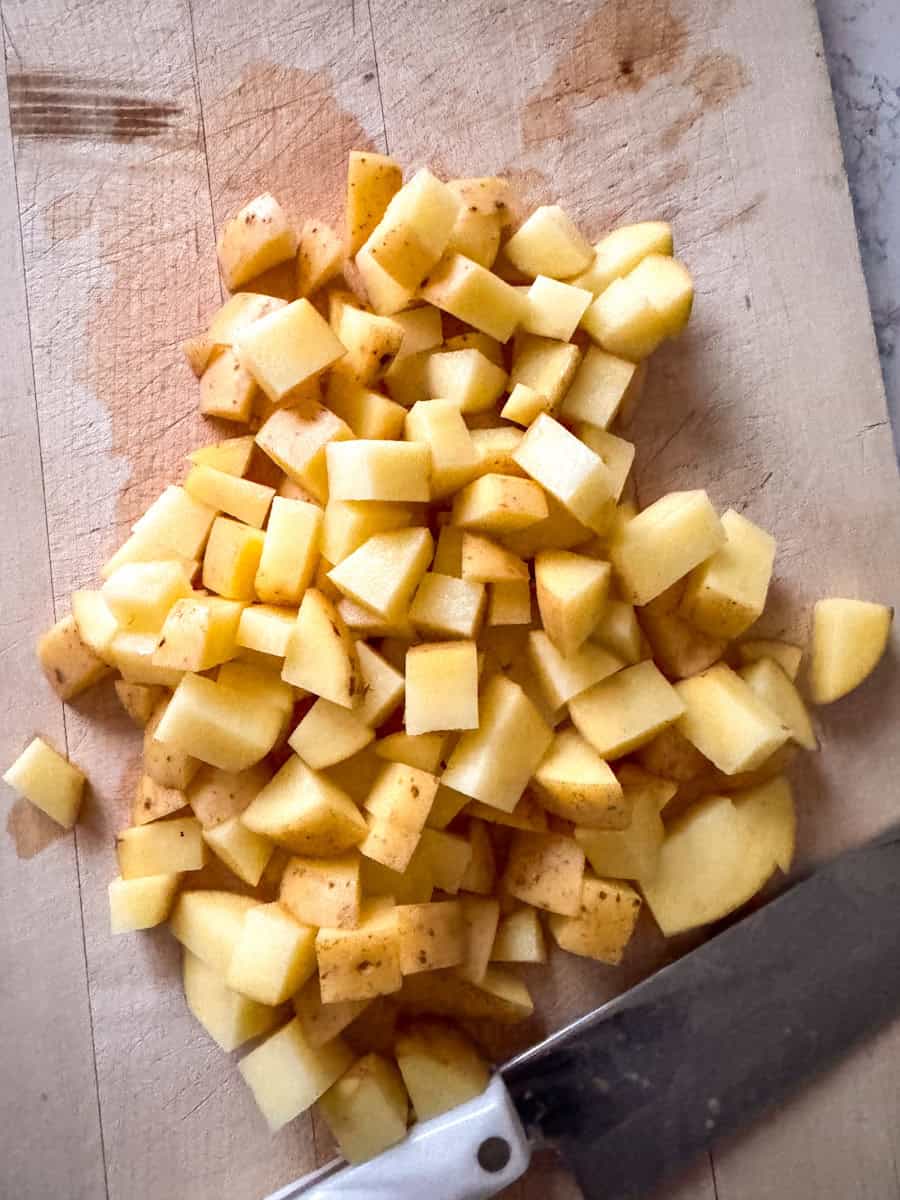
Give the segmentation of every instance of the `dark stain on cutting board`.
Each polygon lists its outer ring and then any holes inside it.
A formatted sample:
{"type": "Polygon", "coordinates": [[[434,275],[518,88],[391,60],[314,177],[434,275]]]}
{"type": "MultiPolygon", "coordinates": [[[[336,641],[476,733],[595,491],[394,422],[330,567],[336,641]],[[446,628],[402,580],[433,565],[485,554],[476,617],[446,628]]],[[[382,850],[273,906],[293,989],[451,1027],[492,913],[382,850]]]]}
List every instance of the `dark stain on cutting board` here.
{"type": "Polygon", "coordinates": [[[8,76],[9,101],[12,133],[18,137],[125,143],[164,135],[183,112],[178,104],[135,95],[111,81],[62,72],[42,71],[18,72],[11,70],[8,76]]]}

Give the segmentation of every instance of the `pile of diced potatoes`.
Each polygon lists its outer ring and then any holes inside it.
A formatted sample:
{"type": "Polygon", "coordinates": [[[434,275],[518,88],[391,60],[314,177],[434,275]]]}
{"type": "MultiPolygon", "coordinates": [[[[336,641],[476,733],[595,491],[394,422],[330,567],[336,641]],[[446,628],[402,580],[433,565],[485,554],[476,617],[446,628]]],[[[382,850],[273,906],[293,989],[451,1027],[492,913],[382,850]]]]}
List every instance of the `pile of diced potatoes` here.
{"type": "MultiPolygon", "coordinates": [[[[248,428],[195,451],[184,482],[168,486],[101,570],[103,586],[74,593],[71,612],[38,643],[45,675],[64,700],[112,674],[120,702],[144,733],[143,773],[117,846],[119,873],[108,889],[113,933],[168,924],[183,948],[184,992],[193,1015],[226,1052],[260,1038],[238,1066],[273,1130],[316,1103],[349,1161],[361,1162],[404,1137],[411,1114],[422,1121],[480,1093],[489,1073],[471,1030],[526,1019],[534,1006],[517,964],[546,963],[548,945],[607,964],[619,964],[644,904],[666,936],[714,921],[738,908],[793,859],[795,812],[784,769],[795,748],[816,749],[816,735],[796,684],[801,647],[746,635],[763,612],[776,554],[773,537],[733,509],[719,513],[703,489],[667,494],[640,512],[628,495],[635,447],[619,433],[641,396],[647,356],[687,325],[694,289],[664,221],[618,227],[592,246],[560,206],[541,206],[517,226],[507,182],[496,178],[441,180],[421,169],[404,185],[400,167],[384,155],[350,154],[345,236],[312,219],[297,232],[271,194],[256,198],[224,226],[217,252],[230,297],[186,349],[206,416],[248,428]],[[228,886],[202,886],[212,855],[228,886]]],[[[871,672],[884,651],[893,614],[881,604],[832,597],[814,609],[809,694],[823,704],[846,694],[871,672]]],[[[4,778],[66,827],[76,822],[84,775],[37,738],[4,778]]]]}

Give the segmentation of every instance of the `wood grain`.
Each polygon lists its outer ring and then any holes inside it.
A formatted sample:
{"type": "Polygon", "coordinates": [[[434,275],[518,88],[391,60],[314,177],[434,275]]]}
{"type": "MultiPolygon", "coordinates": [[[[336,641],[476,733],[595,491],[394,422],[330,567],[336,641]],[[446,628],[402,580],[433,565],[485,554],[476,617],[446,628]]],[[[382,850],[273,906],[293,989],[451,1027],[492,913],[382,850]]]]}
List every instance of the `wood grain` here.
{"type": "MultiPolygon", "coordinates": [[[[178,341],[199,329],[219,299],[212,231],[246,197],[270,187],[296,216],[338,217],[345,152],[353,147],[387,148],[410,167],[426,162],[449,173],[509,172],[527,203],[560,200],[594,236],[621,220],[666,215],[699,286],[690,333],[660,354],[633,427],[641,501],[671,487],[708,484],[717,503],[739,507],[780,539],[771,631],[802,634],[810,600],[827,591],[893,600],[899,584],[900,494],[831,102],[811,0],[742,5],[634,0],[548,4],[471,0],[425,10],[405,0],[353,4],[165,0],[124,15],[116,0],[2,2],[14,121],[21,229],[34,354],[33,393],[16,214],[0,207],[4,379],[13,418],[0,443],[7,500],[20,512],[2,584],[7,755],[37,726],[61,740],[62,721],[30,661],[30,638],[74,587],[83,585],[163,482],[179,476],[183,451],[211,435],[196,416],[196,385],[177,353],[178,341]]],[[[164,934],[112,940],[107,929],[105,886],[114,869],[112,835],[125,821],[128,769],[139,744],[103,690],[68,712],[70,752],[89,772],[98,794],[78,835],[84,951],[72,839],[60,839],[20,862],[4,844],[0,897],[8,898],[0,931],[17,986],[5,1000],[0,1062],[30,1080],[0,1131],[0,1151],[16,1170],[17,1196],[43,1196],[76,1178],[82,1196],[103,1194],[103,1170],[89,1029],[92,1016],[109,1196],[180,1195],[198,1200],[261,1195],[330,1153],[322,1127],[306,1118],[272,1141],[233,1067],[187,1016],[178,984],[176,951],[164,934]],[[22,1051],[36,1023],[29,985],[39,971],[49,994],[69,999],[39,1060],[22,1051]],[[40,1100],[40,1064],[59,1061],[72,1104],[40,1100]],[[53,942],[36,940],[53,911],[53,942]],[[31,1153],[53,1139],[54,1153],[31,1153]]],[[[900,1197],[890,1132],[898,1127],[900,1036],[896,1028],[765,1122],[666,1191],[669,1200],[900,1197]]],[[[900,693],[895,653],[865,690],[819,715],[823,753],[799,775],[804,857],[818,858],[881,827],[891,817],[900,738],[894,713],[900,693]]],[[[655,938],[647,932],[622,973],[568,958],[534,988],[550,1027],[610,996],[679,949],[655,938]]],[[[568,1199],[573,1187],[553,1165],[539,1164],[512,1197],[568,1199]]],[[[18,827],[20,849],[41,845],[45,831],[18,827]]],[[[11,179],[11,164],[0,143],[0,179],[11,179]]]]}

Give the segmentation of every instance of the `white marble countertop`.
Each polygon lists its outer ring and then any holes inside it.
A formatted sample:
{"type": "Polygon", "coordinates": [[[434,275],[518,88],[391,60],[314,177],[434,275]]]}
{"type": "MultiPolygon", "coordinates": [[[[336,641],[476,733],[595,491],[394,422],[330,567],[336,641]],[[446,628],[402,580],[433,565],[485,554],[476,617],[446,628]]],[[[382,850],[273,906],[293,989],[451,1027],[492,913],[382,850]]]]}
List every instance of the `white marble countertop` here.
{"type": "Polygon", "coordinates": [[[900,5],[897,0],[817,0],[850,186],[853,198],[863,266],[867,281],[895,439],[900,454],[900,5]]]}

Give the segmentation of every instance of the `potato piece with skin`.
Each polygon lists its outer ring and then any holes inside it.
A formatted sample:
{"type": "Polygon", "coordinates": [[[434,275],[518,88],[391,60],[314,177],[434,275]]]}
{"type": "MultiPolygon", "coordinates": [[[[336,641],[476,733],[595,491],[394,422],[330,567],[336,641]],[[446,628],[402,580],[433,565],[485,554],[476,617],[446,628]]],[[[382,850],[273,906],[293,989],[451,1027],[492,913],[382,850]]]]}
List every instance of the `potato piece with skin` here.
{"type": "Polygon", "coordinates": [[[777,639],[752,639],[737,645],[736,650],[740,661],[744,666],[766,658],[775,661],[792,681],[796,680],[803,654],[801,647],[777,639]]]}
{"type": "Polygon", "coordinates": [[[324,1003],[365,1000],[399,991],[403,981],[400,965],[400,942],[394,905],[390,899],[373,899],[363,903],[358,928],[351,930],[320,927],[316,939],[316,948],[321,996],[324,1003]]]}
{"type": "Polygon", "coordinates": [[[139,779],[131,807],[131,822],[134,826],[146,824],[170,815],[187,806],[187,797],[185,791],[175,788],[164,787],[148,775],[144,775],[139,779]]]}
{"type": "Polygon", "coordinates": [[[524,581],[500,582],[488,585],[488,602],[487,625],[492,626],[529,626],[532,620],[531,599],[529,583],[524,581]]]}
{"type": "Polygon", "coordinates": [[[319,697],[291,734],[288,744],[313,770],[322,770],[348,758],[357,753],[375,739],[374,730],[360,718],[357,710],[349,710],[319,697]]]}
{"type": "Polygon", "coordinates": [[[576,916],[580,909],[585,858],[583,849],[570,837],[554,833],[537,833],[518,831],[512,840],[503,881],[504,888],[512,896],[535,907],[570,916],[576,916]]]}
{"type": "Polygon", "coordinates": [[[321,288],[341,272],[344,258],[344,246],[336,232],[326,223],[318,219],[307,219],[302,227],[298,242],[296,258],[296,294],[298,298],[307,297],[321,288]]]}
{"type": "Polygon", "coordinates": [[[294,482],[302,486],[319,502],[324,503],[329,497],[326,449],[330,443],[350,440],[353,436],[352,430],[341,418],[314,399],[303,401],[293,408],[277,410],[268,417],[256,435],[256,444],[294,482]]]}
{"type": "Polygon", "coordinates": [[[523,905],[501,919],[498,926],[490,957],[490,962],[504,962],[547,963],[547,952],[543,930],[537,910],[529,905],[523,905]]]}
{"type": "Polygon", "coordinates": [[[380,1055],[371,1053],[358,1060],[319,1100],[319,1111],[336,1140],[343,1156],[352,1164],[364,1163],[405,1138],[407,1127],[408,1097],[401,1075],[395,1063],[380,1055]]]}
{"type": "Polygon", "coordinates": [[[254,439],[252,435],[229,438],[219,442],[198,448],[188,455],[188,460],[195,465],[204,465],[236,477],[244,476],[250,465],[254,444],[254,439]]]}
{"type": "Polygon", "coordinates": [[[528,430],[514,456],[515,461],[578,520],[596,532],[603,533],[609,527],[615,512],[614,479],[601,458],[550,416],[542,413],[528,430]]]}
{"type": "Polygon", "coordinates": [[[111,645],[114,638],[119,631],[119,623],[113,615],[100,591],[86,589],[76,591],[71,595],[72,616],[78,638],[94,655],[108,663],[112,663],[111,645]]]}
{"type": "Polygon", "coordinates": [[[463,205],[459,211],[445,251],[449,254],[459,253],[487,269],[491,268],[499,250],[502,228],[502,215],[498,212],[483,212],[472,206],[463,205]]]}
{"type": "Polygon", "coordinates": [[[351,442],[332,443],[327,450],[328,485],[330,498],[337,500],[366,501],[427,502],[430,497],[431,456],[429,446],[420,442],[402,442],[357,439],[351,442]]]}
{"type": "Polygon", "coordinates": [[[873,671],[883,656],[887,647],[894,611],[885,605],[852,599],[830,598],[817,602],[813,610],[812,639],[809,674],[810,691],[814,704],[827,704],[839,699],[861,684],[873,671]]]}
{"type": "Polygon", "coordinates": [[[299,393],[303,386],[347,353],[343,344],[308,300],[299,299],[259,319],[242,332],[235,345],[235,350],[243,367],[247,368],[270,400],[277,404],[284,403],[299,393]]]}
{"type": "Polygon", "coordinates": [[[446,257],[432,270],[419,291],[422,299],[503,343],[509,340],[525,313],[525,302],[515,289],[479,264],[460,254],[451,254],[446,257]]]}
{"type": "Polygon", "coordinates": [[[98,656],[80,637],[74,617],[70,615],[63,618],[37,640],[37,657],[45,677],[61,700],[70,700],[105,677],[111,671],[108,663],[98,656]]]}
{"type": "Polygon", "coordinates": [[[81,806],[86,778],[83,772],[56,751],[40,737],[35,737],[2,776],[6,783],[64,828],[71,829],[76,823],[81,806]]]}
{"type": "MultiPolygon", "coordinates": [[[[530,558],[543,549],[572,549],[588,542],[594,535],[591,529],[581,522],[550,493],[544,493],[548,511],[546,518],[525,529],[502,534],[502,543],[514,553],[524,558],[530,558]]],[[[526,473],[517,467],[520,472],[527,477],[526,473]]]]}
{"type": "Polygon", "coordinates": [[[120,679],[113,682],[115,691],[120,703],[135,725],[140,728],[144,728],[165,694],[162,687],[131,683],[120,679]]]}
{"type": "Polygon", "coordinates": [[[243,882],[253,887],[258,885],[273,855],[275,848],[272,842],[246,828],[237,815],[211,828],[203,830],[203,840],[212,852],[243,882]]]}
{"type": "Polygon", "coordinates": [[[404,288],[416,289],[446,248],[460,207],[459,198],[426,168],[421,168],[391,199],[380,222],[372,232],[362,248],[381,269],[404,288]]]}
{"type": "Polygon", "coordinates": [[[371,1000],[346,1001],[326,1004],[322,1002],[318,977],[314,975],[293,999],[294,1008],[304,1035],[309,1044],[314,1047],[323,1045],[339,1035],[371,1004],[371,1000]]]}
{"type": "Polygon", "coordinates": [[[548,922],[550,930],[559,947],[572,953],[613,965],[620,964],[625,948],[632,937],[641,907],[640,894],[625,882],[593,877],[589,875],[584,878],[580,912],[573,916],[550,915],[548,922]]]}
{"type": "Polygon", "coordinates": [[[187,339],[181,344],[181,348],[187,362],[196,377],[201,377],[213,359],[216,352],[216,348],[205,333],[187,339]]]}
{"type": "Polygon", "coordinates": [[[402,612],[392,619],[387,618],[346,596],[341,596],[335,587],[334,592],[340,597],[337,602],[337,611],[349,630],[356,639],[379,638],[384,640],[393,639],[407,643],[415,638],[415,631],[408,617],[408,609],[402,612]]]}
{"type": "Polygon", "coordinates": [[[740,676],[779,719],[790,732],[790,739],[808,751],[816,750],[818,745],[808,711],[795,686],[780,666],[771,659],[762,659],[739,670],[740,676]]]}
{"type": "Polygon", "coordinates": [[[421,853],[431,872],[434,887],[443,892],[454,895],[460,891],[464,879],[472,862],[473,852],[471,843],[460,835],[426,827],[422,832],[420,844],[421,853]]]}
{"type": "Polygon", "coordinates": [[[593,257],[593,249],[560,206],[539,206],[504,246],[506,258],[522,273],[533,278],[543,274],[554,279],[567,279],[588,269],[593,257]]]}
{"type": "Polygon", "coordinates": [[[404,435],[407,441],[428,446],[431,461],[430,490],[433,498],[444,497],[456,491],[473,477],[477,460],[471,437],[457,404],[448,398],[417,402],[406,415],[404,435]]]}
{"type": "Polygon", "coordinates": [[[548,551],[539,551],[535,558],[535,578],[538,606],[544,630],[565,657],[573,656],[584,643],[600,619],[608,597],[611,569],[609,564],[567,551],[548,551]]]}
{"type": "Polygon", "coordinates": [[[317,589],[308,589],[304,595],[290,639],[282,673],[285,681],[346,708],[355,708],[360,700],[362,688],[358,658],[353,640],[333,604],[317,589]]]}
{"type": "Polygon", "coordinates": [[[282,727],[283,713],[277,707],[264,705],[248,708],[241,693],[203,676],[188,673],[179,683],[152,737],[167,748],[189,755],[193,749],[195,758],[228,771],[240,771],[260,761],[274,746],[282,727]]]}
{"type": "Polygon", "coordinates": [[[605,829],[623,829],[631,823],[632,805],[609,766],[575,730],[567,728],[560,731],[535,772],[533,783],[539,798],[548,811],[582,826],[605,829]]]}
{"type": "Polygon", "coordinates": [[[385,766],[377,778],[364,804],[368,818],[366,835],[359,847],[362,854],[398,872],[405,871],[417,846],[438,786],[438,779],[428,772],[399,763],[392,763],[385,766]]]}
{"type": "Polygon", "coordinates": [[[202,827],[195,817],[169,820],[127,829],[117,835],[116,850],[121,878],[127,880],[147,876],[202,869],[205,860],[202,827]]]}
{"type": "Polygon", "coordinates": [[[108,894],[110,914],[110,931],[113,935],[156,927],[168,919],[180,879],[178,874],[173,873],[136,878],[127,880],[117,875],[108,886],[108,894]]]}
{"type": "Polygon", "coordinates": [[[329,1089],[352,1064],[353,1054],[340,1037],[313,1049],[303,1035],[299,1020],[295,1018],[243,1058],[238,1066],[271,1130],[275,1132],[306,1110],[329,1089]]]}
{"type": "Polygon", "coordinates": [[[346,251],[351,257],[358,251],[381,220],[389,203],[402,185],[402,170],[396,162],[387,156],[364,151],[351,151],[348,158],[348,168],[345,228],[346,251]]]}
{"type": "MultiPolygon", "coordinates": [[[[474,817],[468,821],[468,839],[472,852],[470,861],[460,884],[461,890],[482,895],[490,895],[494,889],[496,878],[496,861],[492,842],[486,824],[474,817]]],[[[466,798],[454,793],[461,801],[466,798]]]]}
{"type": "Polygon", "coordinates": [[[508,387],[512,392],[520,383],[547,400],[547,408],[551,411],[556,409],[576,375],[581,359],[581,351],[577,346],[527,333],[516,340],[508,387]]]}
{"type": "Polygon", "coordinates": [[[512,222],[511,199],[511,188],[508,180],[498,177],[476,177],[456,179],[448,181],[447,186],[459,199],[463,208],[485,215],[497,214],[504,228],[512,222]]]}
{"type": "Polygon", "coordinates": [[[243,812],[242,820],[248,828],[269,838],[277,844],[300,855],[329,856],[339,855],[362,842],[367,833],[365,820],[349,796],[324,775],[310,770],[297,755],[292,755],[243,812]]]}
{"type": "MultiPolygon", "coordinates": [[[[631,806],[631,821],[627,828],[617,829],[588,828],[577,824],[573,835],[585,852],[588,861],[596,874],[602,877],[632,879],[640,883],[653,878],[658,868],[659,856],[665,832],[660,813],[660,798],[674,795],[676,785],[663,780],[648,783],[637,783],[623,766],[620,779],[626,800],[631,806]]],[[[645,779],[653,781],[653,777],[646,774],[645,779]]]]}
{"type": "Polygon", "coordinates": [[[346,347],[346,354],[334,368],[335,372],[347,375],[365,385],[374,385],[384,376],[398,354],[404,335],[403,327],[389,317],[367,312],[351,304],[344,304],[335,323],[335,332],[342,345],[346,347]]]}
{"type": "MultiPolygon", "coordinates": [[[[440,831],[444,830],[459,815],[469,802],[468,797],[441,784],[435,797],[426,823],[428,827],[440,831]]],[[[473,851],[473,860],[475,856],[473,851]]]]}
{"type": "Polygon", "coordinates": [[[143,765],[145,773],[162,787],[178,789],[184,791],[188,786],[200,767],[200,761],[188,753],[168,744],[164,744],[156,739],[156,732],[166,713],[172,697],[165,697],[153,713],[144,731],[143,746],[143,765]]]}
{"type": "Polygon", "coordinates": [[[208,340],[215,350],[219,351],[233,346],[240,333],[255,321],[276,310],[285,306],[286,301],[267,294],[243,291],[229,297],[212,317],[207,333],[208,340]]]}
{"type": "Polygon", "coordinates": [[[186,1001],[191,1012],[218,1045],[227,1052],[231,1052],[248,1041],[268,1032],[278,1021],[280,1013],[276,1009],[259,1003],[226,987],[219,974],[186,949],[183,954],[182,977],[186,1001]]]}
{"type": "Polygon", "coordinates": [[[787,741],[789,732],[777,714],[765,704],[744,680],[724,664],[718,664],[703,673],[677,683],[676,690],[685,710],[678,722],[678,729],[702,754],[728,775],[757,768],[787,741]]]}
{"type": "Polygon", "coordinates": [[[483,980],[487,972],[496,934],[500,912],[499,902],[495,899],[482,896],[463,895],[459,901],[465,927],[467,943],[465,957],[456,970],[460,976],[477,984],[483,980]]]}
{"type": "Polygon", "coordinates": [[[676,725],[670,725],[637,751],[637,760],[647,772],[681,783],[689,782],[709,772],[713,765],[684,735],[676,725]]]}
{"type": "Polygon", "coordinates": [[[423,904],[431,901],[434,890],[434,882],[430,861],[419,844],[405,870],[401,872],[395,871],[365,856],[360,856],[360,875],[363,897],[368,898],[392,898],[396,904],[423,904]]]}
{"type": "Polygon", "coordinates": [[[234,656],[237,646],[236,641],[243,603],[210,596],[201,596],[178,600],[172,606],[162,627],[158,647],[153,656],[154,665],[183,671],[202,672],[229,660],[234,656]]]}
{"type": "Polygon", "coordinates": [[[533,481],[500,474],[485,474],[466,486],[455,497],[452,512],[453,525],[491,535],[503,535],[523,530],[545,519],[548,513],[547,504],[542,488],[533,481]]]}
{"type": "Polygon", "coordinates": [[[591,290],[594,296],[598,296],[615,280],[628,274],[649,254],[672,256],[673,242],[671,225],[667,222],[649,221],[622,226],[613,230],[595,245],[593,260],[588,268],[571,282],[577,286],[591,290]]]}
{"type": "Polygon", "coordinates": [[[203,568],[203,584],[205,588],[227,599],[249,601],[255,599],[255,580],[266,538],[261,530],[254,529],[230,518],[218,517],[214,523],[204,557],[203,568]]]}
{"type": "Polygon", "coordinates": [[[402,763],[433,774],[439,773],[446,737],[445,733],[427,732],[413,735],[405,731],[387,735],[376,742],[374,748],[376,755],[386,761],[402,763]]]}
{"type": "Polygon", "coordinates": [[[477,648],[474,641],[463,640],[454,642],[437,642],[410,647],[406,657],[406,685],[405,724],[407,733],[415,735],[448,730],[477,730],[479,722],[479,689],[477,648]]]}
{"type": "Polygon", "coordinates": [[[390,622],[405,615],[414,592],[426,570],[433,554],[433,539],[427,529],[416,527],[374,535],[339,564],[328,572],[328,579],[346,595],[390,622]]]}
{"type": "Polygon", "coordinates": [[[726,540],[714,554],[693,570],[688,579],[681,605],[681,612],[689,622],[712,637],[730,639],[739,635],[758,619],[765,605],[775,554],[775,541],[770,535],[730,508],[720,519],[726,540]]]}
{"type": "Polygon", "coordinates": [[[401,972],[405,975],[459,965],[465,960],[467,948],[467,934],[462,908],[457,900],[431,903],[399,905],[395,908],[399,943],[401,972]]]}
{"type": "MultiPolygon", "coordinates": [[[[640,610],[640,623],[652,651],[653,658],[666,675],[673,679],[682,679],[706,670],[720,659],[725,651],[727,644],[725,640],[712,637],[698,630],[676,612],[664,612],[654,611],[655,601],[640,610]]],[[[680,590],[679,585],[675,585],[676,590],[680,590]]]]}
{"type": "Polygon", "coordinates": [[[548,828],[547,814],[530,793],[526,792],[512,811],[508,813],[477,801],[471,801],[464,810],[464,814],[472,818],[477,818],[489,823],[515,829],[521,829],[536,832],[546,832],[548,828]]]}
{"type": "Polygon", "coordinates": [[[273,501],[265,536],[265,540],[254,584],[257,595],[263,602],[274,605],[298,605],[311,581],[319,554],[323,514],[318,506],[298,500],[276,497],[273,501]]]}
{"type": "Polygon", "coordinates": [[[665,679],[652,662],[646,661],[620,671],[569,700],[569,711],[576,728],[602,758],[612,759],[624,756],[649,741],[666,727],[679,719],[685,713],[685,703],[678,693],[665,679]]]}
{"type": "Polygon", "coordinates": [[[355,851],[340,856],[328,858],[294,857],[290,859],[280,882],[279,901],[299,921],[316,927],[355,928],[359,921],[361,897],[360,857],[355,851]]]}
{"type": "Polygon", "coordinates": [[[570,340],[587,308],[593,300],[593,293],[569,283],[563,283],[544,275],[537,275],[527,294],[528,305],[522,328],[529,333],[566,342],[570,340]]]}
{"type": "Polygon", "coordinates": [[[507,375],[502,366],[493,362],[476,347],[437,351],[428,357],[425,369],[425,385],[431,397],[453,402],[461,412],[471,414],[489,411],[495,406],[507,385],[507,375]]]}
{"type": "Polygon", "coordinates": [[[316,970],[315,945],[316,929],[300,922],[278,902],[257,905],[246,914],[225,978],[226,986],[263,1004],[273,1006],[283,1003],[309,979],[316,970]]]}
{"type": "Polygon", "coordinates": [[[483,617],[486,601],[484,584],[428,572],[422,577],[409,609],[409,618],[420,636],[445,639],[454,638],[473,639],[477,636],[483,617]]]}
{"type": "Polygon", "coordinates": [[[485,1020],[503,1025],[514,1024],[528,1019],[534,1011],[534,1005],[527,987],[520,978],[507,969],[492,965],[487,970],[483,979],[477,984],[462,977],[455,971],[429,972],[406,978],[398,1000],[402,1010],[414,1015],[435,1014],[449,1016],[460,1019],[485,1020]]]}
{"type": "Polygon", "coordinates": [[[406,413],[403,407],[355,379],[333,371],[329,376],[326,399],[328,407],[349,426],[356,437],[367,440],[389,440],[399,438],[402,434],[406,413]]]}
{"type": "Polygon", "coordinates": [[[415,296],[415,289],[401,284],[391,277],[374,259],[368,246],[364,244],[357,253],[355,263],[364,293],[372,310],[380,315],[393,316],[413,303],[415,296]]]}
{"type": "Polygon", "coordinates": [[[293,258],[297,248],[297,238],[277,200],[269,193],[263,193],[247,204],[224,225],[217,242],[217,251],[222,278],[229,291],[233,291],[278,264],[293,258]]]}
{"type": "Polygon", "coordinates": [[[403,674],[363,641],[356,645],[363,684],[363,698],[354,715],[365,724],[374,728],[383,723],[402,702],[405,692],[405,682],[403,674]]]}
{"type": "Polygon", "coordinates": [[[397,1061],[418,1120],[427,1121],[481,1094],[489,1084],[488,1067],[470,1041],[458,1030],[436,1022],[421,1022],[398,1037],[396,1044],[397,1061]]]}

